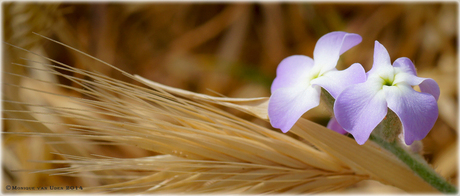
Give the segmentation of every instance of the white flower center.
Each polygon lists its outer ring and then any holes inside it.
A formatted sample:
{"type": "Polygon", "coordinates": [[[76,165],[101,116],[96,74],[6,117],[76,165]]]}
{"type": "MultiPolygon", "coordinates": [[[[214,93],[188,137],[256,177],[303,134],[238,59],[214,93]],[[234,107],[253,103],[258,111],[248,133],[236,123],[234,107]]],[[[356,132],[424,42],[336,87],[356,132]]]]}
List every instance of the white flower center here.
{"type": "Polygon", "coordinates": [[[396,86],[402,82],[405,82],[405,74],[400,68],[391,66],[385,66],[377,71],[376,73],[371,76],[369,76],[369,79],[374,79],[379,85],[382,89],[384,86],[396,86]]]}
{"type": "Polygon", "coordinates": [[[321,66],[316,66],[316,65],[308,72],[310,73],[306,74],[305,81],[308,85],[309,86],[311,85],[311,81],[321,76],[320,74],[321,72],[321,66]]]}

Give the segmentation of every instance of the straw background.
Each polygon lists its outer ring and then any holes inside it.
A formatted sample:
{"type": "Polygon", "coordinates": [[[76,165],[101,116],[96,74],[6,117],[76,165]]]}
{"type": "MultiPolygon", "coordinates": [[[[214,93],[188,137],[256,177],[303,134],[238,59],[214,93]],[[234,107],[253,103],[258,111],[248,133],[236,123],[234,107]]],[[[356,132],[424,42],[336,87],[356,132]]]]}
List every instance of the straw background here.
{"type": "MultiPolygon", "coordinates": [[[[424,148],[420,152],[429,163],[433,165],[440,174],[457,184],[458,180],[457,158],[458,154],[458,81],[458,4],[453,2],[437,3],[244,3],[48,3],[10,3],[2,3],[3,25],[3,41],[38,53],[77,68],[91,71],[130,83],[139,84],[115,70],[83,57],[68,49],[31,33],[34,32],[67,44],[123,70],[166,85],[208,95],[232,97],[270,97],[270,85],[275,76],[276,67],[283,58],[296,54],[312,56],[316,41],[323,35],[332,31],[344,31],[360,34],[363,38],[363,42],[342,55],[336,68],[343,69],[356,62],[361,63],[367,71],[371,68],[373,60],[373,44],[376,39],[386,47],[393,61],[399,57],[408,57],[414,62],[419,76],[433,78],[442,89],[439,101],[439,118],[430,134],[422,141],[424,148]]],[[[58,168],[66,165],[38,163],[31,161],[64,159],[60,155],[52,154],[53,150],[41,137],[31,137],[3,134],[2,147],[2,191],[6,185],[31,186],[62,186],[80,184],[100,184],[97,180],[80,177],[52,176],[43,173],[11,172],[20,169],[43,169],[58,168]]],[[[121,146],[101,146],[98,152],[106,156],[122,158],[135,158],[156,155],[151,151],[121,146]]],[[[398,193],[402,190],[372,181],[365,181],[342,189],[338,193],[356,192],[365,193],[398,193]]],[[[11,67],[12,62],[21,63],[25,53],[3,45],[2,63],[4,71],[26,75],[31,71],[11,67]]],[[[324,125],[329,121],[330,115],[322,106],[305,113],[304,117],[324,125]]],[[[222,107],[230,113],[271,129],[269,123],[239,111],[222,107]]],[[[3,121],[2,132],[22,132],[27,131],[18,122],[3,121]]],[[[77,87],[74,82],[59,76],[54,82],[77,87]]],[[[18,78],[3,75],[3,81],[14,83],[18,78]]],[[[78,79],[86,76],[77,73],[70,73],[78,79]]],[[[4,94],[15,93],[4,87],[4,94]]],[[[23,97],[23,99],[33,101],[34,97],[23,97]]],[[[75,96],[85,97],[72,90],[75,96]]],[[[291,132],[287,135],[295,137],[291,132]]]]}

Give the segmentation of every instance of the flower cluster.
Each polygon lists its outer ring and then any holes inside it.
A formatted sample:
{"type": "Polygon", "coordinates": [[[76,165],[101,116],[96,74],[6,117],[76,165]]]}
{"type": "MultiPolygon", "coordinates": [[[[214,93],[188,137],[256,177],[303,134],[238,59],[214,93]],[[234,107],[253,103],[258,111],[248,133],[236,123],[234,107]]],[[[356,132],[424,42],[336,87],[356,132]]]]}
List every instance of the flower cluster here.
{"type": "Polygon", "coordinates": [[[385,117],[390,109],[396,114],[402,125],[405,144],[411,144],[416,140],[421,140],[426,136],[433,126],[438,116],[437,100],[440,93],[437,83],[433,79],[417,77],[414,65],[409,58],[402,57],[397,59],[392,65],[387,50],[379,42],[375,41],[373,68],[366,73],[363,67],[358,63],[353,64],[347,69],[339,71],[335,68],[340,55],[361,42],[362,38],[356,34],[341,32],[331,32],[320,38],[315,47],[313,56],[314,60],[309,57],[301,55],[296,55],[288,57],[281,62],[277,69],[277,75],[271,87],[272,94],[269,101],[268,112],[272,126],[281,129],[284,133],[290,130],[299,118],[307,111],[319,105],[322,88],[328,92],[335,100],[333,109],[334,115],[327,127],[340,133],[349,133],[353,135],[358,144],[364,144],[372,132],[385,117]],[[413,86],[419,85],[421,92],[414,91],[413,86]]]}

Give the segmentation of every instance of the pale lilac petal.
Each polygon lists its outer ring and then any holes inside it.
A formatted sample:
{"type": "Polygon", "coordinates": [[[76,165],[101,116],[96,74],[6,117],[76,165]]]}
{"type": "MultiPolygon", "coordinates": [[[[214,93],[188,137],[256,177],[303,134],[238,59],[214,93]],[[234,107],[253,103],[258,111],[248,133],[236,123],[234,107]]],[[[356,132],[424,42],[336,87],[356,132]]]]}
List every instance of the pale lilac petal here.
{"type": "Polygon", "coordinates": [[[440,95],[440,89],[437,83],[432,79],[428,78],[424,78],[418,77],[414,75],[406,73],[401,73],[397,74],[395,79],[394,84],[404,84],[414,86],[419,85],[421,92],[428,93],[435,97],[435,100],[439,100],[438,99],[440,95]]]}
{"type": "Polygon", "coordinates": [[[344,130],[337,121],[335,117],[332,117],[328,123],[327,126],[327,128],[332,130],[338,133],[342,134],[346,134],[348,132],[344,130]]]}
{"type": "Polygon", "coordinates": [[[295,87],[289,88],[281,88],[275,91],[271,96],[269,100],[268,111],[269,118],[271,123],[273,127],[281,129],[285,133],[290,130],[300,117],[307,111],[319,105],[320,99],[320,87],[318,86],[315,87],[307,86],[302,88],[295,87]]]}
{"type": "Polygon", "coordinates": [[[384,89],[388,106],[399,118],[403,126],[403,132],[405,141],[408,146],[416,140],[421,140],[429,133],[438,117],[438,108],[435,97],[427,93],[421,93],[414,90],[409,85],[397,85],[399,86],[388,87],[384,87],[384,89]]]}
{"type": "Polygon", "coordinates": [[[398,74],[395,80],[395,83],[404,82],[412,86],[420,85],[419,86],[422,92],[428,93],[434,96],[437,101],[438,99],[440,94],[440,90],[438,84],[433,80],[434,79],[417,77],[415,67],[411,60],[405,57],[401,57],[396,60],[393,65],[396,68],[400,68],[403,72],[409,74],[407,75],[401,74],[404,76],[399,78],[398,79],[398,74]]]}
{"type": "Polygon", "coordinates": [[[276,78],[274,80],[271,87],[271,91],[272,93],[279,88],[289,87],[293,87],[302,82],[307,78],[309,72],[314,64],[313,59],[307,56],[301,55],[294,55],[289,57],[288,57],[281,61],[277,68],[276,78]]]}
{"type": "Polygon", "coordinates": [[[385,99],[385,95],[383,91],[381,91],[381,83],[379,86],[379,82],[368,80],[367,82],[353,85],[345,89],[338,97],[335,102],[334,109],[334,113],[338,122],[345,130],[353,135],[358,144],[362,145],[366,142],[374,128],[380,123],[387,113],[387,105],[385,99]]]}
{"type": "Polygon", "coordinates": [[[330,71],[326,73],[320,77],[313,80],[311,82],[312,85],[318,85],[322,87],[326,90],[335,98],[347,87],[353,84],[361,83],[365,82],[366,78],[365,70],[359,63],[355,63],[348,68],[344,70],[338,71],[330,71]]]}
{"type": "Polygon", "coordinates": [[[401,57],[394,61],[393,66],[402,69],[403,72],[408,73],[409,73],[416,76],[416,70],[414,65],[410,59],[406,57],[401,57]]]}
{"type": "Polygon", "coordinates": [[[321,66],[321,70],[320,74],[322,74],[334,68],[335,68],[340,55],[354,46],[360,43],[362,40],[361,36],[357,34],[342,32],[338,31],[336,32],[332,32],[325,35],[320,38],[316,44],[314,51],[314,55],[315,65],[321,66]]]}
{"type": "Polygon", "coordinates": [[[421,92],[428,93],[434,96],[436,101],[439,99],[440,93],[440,89],[438,85],[433,79],[427,78],[423,78],[423,82],[419,84],[419,86],[421,90],[421,92]]]}
{"type": "Polygon", "coordinates": [[[438,85],[433,79],[427,78],[423,78],[411,75],[412,76],[407,77],[405,82],[410,85],[413,86],[419,85],[421,92],[428,93],[435,97],[435,100],[439,100],[438,99],[440,95],[440,89],[438,85]]]}
{"type": "Polygon", "coordinates": [[[374,56],[373,65],[371,69],[367,74],[368,76],[371,74],[372,74],[378,70],[385,67],[386,66],[392,66],[391,64],[391,60],[388,52],[384,46],[377,41],[375,41],[374,52],[374,56]]]}

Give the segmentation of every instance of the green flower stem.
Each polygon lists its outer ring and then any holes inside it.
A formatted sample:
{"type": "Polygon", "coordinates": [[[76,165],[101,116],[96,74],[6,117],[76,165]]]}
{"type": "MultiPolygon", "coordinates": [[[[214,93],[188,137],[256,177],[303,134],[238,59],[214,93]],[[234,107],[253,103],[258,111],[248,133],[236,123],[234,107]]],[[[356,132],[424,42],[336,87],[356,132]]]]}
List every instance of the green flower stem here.
{"type": "Polygon", "coordinates": [[[437,174],[420,155],[411,153],[407,151],[405,147],[401,146],[400,142],[396,140],[392,142],[388,142],[383,139],[375,134],[371,134],[370,140],[376,143],[393,154],[410,168],[418,175],[428,183],[440,191],[444,193],[457,193],[457,188],[448,182],[442,177],[437,174]]]}
{"type": "MultiPolygon", "coordinates": [[[[413,171],[419,176],[432,186],[438,190],[444,193],[449,193],[453,194],[458,192],[456,187],[448,182],[441,176],[435,172],[421,156],[408,151],[406,147],[401,143],[397,137],[401,130],[401,124],[399,119],[395,113],[389,109],[386,117],[374,130],[369,139],[393,154],[399,159],[403,162],[413,171]]],[[[326,90],[322,89],[321,95],[321,99],[331,113],[333,113],[333,107],[335,100],[326,90]]]]}

